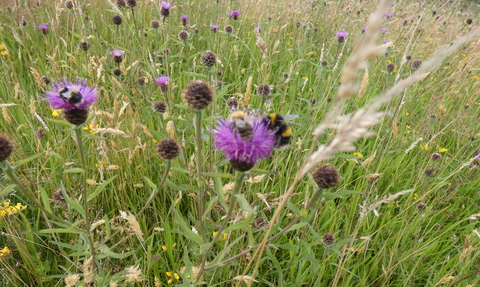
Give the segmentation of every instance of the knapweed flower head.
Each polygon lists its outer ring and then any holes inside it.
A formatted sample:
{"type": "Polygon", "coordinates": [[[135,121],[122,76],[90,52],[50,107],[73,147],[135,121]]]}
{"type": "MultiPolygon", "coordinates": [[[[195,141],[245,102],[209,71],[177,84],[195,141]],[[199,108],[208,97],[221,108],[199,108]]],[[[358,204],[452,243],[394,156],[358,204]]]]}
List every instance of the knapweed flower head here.
{"type": "Polygon", "coordinates": [[[342,30],[338,32],[337,31],[336,36],[338,37],[337,41],[340,43],[343,43],[346,36],[347,38],[348,34],[346,31],[342,30]]]}
{"type": "Polygon", "coordinates": [[[70,82],[66,78],[62,78],[59,83],[53,81],[53,91],[43,91],[48,97],[41,99],[48,103],[49,103],[54,110],[63,109],[66,111],[69,111],[73,109],[82,110],[87,110],[93,103],[97,101],[97,93],[100,92],[93,87],[86,86],[86,80],[77,78],[74,83],[70,82]]]}
{"type": "Polygon", "coordinates": [[[108,53],[111,55],[115,57],[120,57],[124,55],[125,53],[124,51],[117,49],[113,49],[115,50],[112,50],[108,53]]]}
{"type": "Polygon", "coordinates": [[[219,25],[215,24],[211,24],[210,29],[211,27],[211,31],[215,33],[219,27],[219,25]]]}
{"type": "Polygon", "coordinates": [[[367,27],[363,27],[362,29],[362,33],[365,33],[367,31],[367,27]]]}
{"type": "Polygon", "coordinates": [[[13,150],[14,147],[12,143],[8,137],[2,134],[0,134],[0,162],[2,162],[6,160],[11,154],[13,150]]]}
{"type": "Polygon", "coordinates": [[[271,156],[271,152],[274,148],[275,136],[275,131],[269,130],[269,124],[263,117],[259,118],[252,115],[245,115],[245,124],[248,124],[251,129],[251,135],[248,140],[244,140],[238,129],[239,124],[236,119],[227,119],[218,121],[218,126],[212,132],[214,135],[215,148],[222,151],[226,156],[226,160],[230,161],[233,168],[239,171],[246,171],[251,169],[258,161],[271,156]]]}
{"type": "Polygon", "coordinates": [[[228,14],[229,17],[235,19],[233,20],[237,20],[239,15],[240,15],[239,11],[237,10],[235,10],[228,14]]]}
{"type": "Polygon", "coordinates": [[[384,15],[387,19],[389,19],[393,17],[393,14],[392,13],[388,13],[384,15]]]}
{"type": "Polygon", "coordinates": [[[171,81],[169,77],[164,75],[159,76],[156,80],[156,85],[161,86],[167,86],[170,82],[171,81]]]}
{"type": "Polygon", "coordinates": [[[37,27],[42,31],[42,33],[46,35],[47,33],[48,35],[48,30],[50,27],[49,25],[45,24],[41,24],[37,27]]]}
{"type": "Polygon", "coordinates": [[[389,30],[385,27],[381,27],[383,28],[380,28],[380,31],[383,33],[385,33],[389,30]]]}
{"type": "Polygon", "coordinates": [[[186,22],[189,20],[188,16],[184,15],[183,14],[180,18],[180,19],[182,22],[183,26],[186,26],[186,22]]]}
{"type": "Polygon", "coordinates": [[[163,9],[167,10],[171,8],[172,4],[172,2],[166,1],[162,1],[161,4],[162,9],[163,9]]]}

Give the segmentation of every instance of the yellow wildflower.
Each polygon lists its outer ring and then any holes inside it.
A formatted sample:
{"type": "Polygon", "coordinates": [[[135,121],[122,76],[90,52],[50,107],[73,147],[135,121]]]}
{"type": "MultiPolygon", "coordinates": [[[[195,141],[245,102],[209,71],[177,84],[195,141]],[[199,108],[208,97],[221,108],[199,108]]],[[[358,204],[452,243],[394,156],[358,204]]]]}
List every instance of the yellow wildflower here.
{"type": "Polygon", "coordinates": [[[27,207],[27,205],[21,205],[21,203],[18,203],[14,206],[12,206],[9,202],[5,202],[5,201],[1,203],[0,204],[0,218],[4,217],[5,216],[17,213],[17,211],[25,210],[27,207]]]}
{"type": "MultiPolygon", "coordinates": [[[[228,238],[228,234],[227,233],[223,233],[220,237],[219,235],[220,241],[224,241],[228,238]]],[[[212,236],[215,237],[218,233],[218,232],[213,231],[212,236]]]]}
{"type": "Polygon", "coordinates": [[[429,150],[429,146],[427,145],[423,146],[421,143],[419,147],[421,148],[419,149],[425,150],[429,150]]]}
{"type": "Polygon", "coordinates": [[[301,79],[308,81],[310,79],[308,77],[304,77],[301,79]]]}
{"type": "Polygon", "coordinates": [[[7,256],[11,253],[10,249],[6,246],[2,249],[0,249],[0,263],[3,260],[2,257],[6,257],[7,256]]]}
{"type": "Polygon", "coordinates": [[[99,126],[97,123],[94,127],[93,124],[87,124],[86,126],[82,128],[83,130],[87,131],[92,134],[94,134],[97,132],[94,130],[99,128],[99,126]]]}
{"type": "Polygon", "coordinates": [[[55,117],[59,117],[60,115],[61,110],[59,109],[57,110],[53,110],[52,112],[52,116],[55,117]]]}
{"type": "Polygon", "coordinates": [[[477,80],[480,78],[478,76],[474,76],[470,78],[473,78],[471,79],[477,80]]]}
{"type": "Polygon", "coordinates": [[[353,152],[353,155],[359,157],[359,158],[363,158],[363,154],[359,152],[355,152],[354,154],[353,152]]]}
{"type": "Polygon", "coordinates": [[[408,116],[411,114],[409,112],[405,112],[405,115],[408,116]]]}
{"type": "Polygon", "coordinates": [[[0,45],[0,50],[1,50],[5,49],[3,45],[1,43],[0,45]]]}
{"type": "Polygon", "coordinates": [[[9,56],[10,54],[6,51],[2,51],[1,50],[0,55],[6,56],[9,56]]]}
{"type": "Polygon", "coordinates": [[[439,153],[443,153],[449,150],[445,148],[439,148],[438,151],[439,153]]]}
{"type": "Polygon", "coordinates": [[[167,275],[165,276],[169,277],[168,281],[167,282],[169,285],[174,283],[174,280],[179,280],[180,278],[179,274],[175,273],[173,273],[168,271],[164,273],[167,275]]]}
{"type": "MultiPolygon", "coordinates": [[[[169,249],[166,245],[162,245],[161,247],[163,251],[167,251],[169,249]]],[[[175,248],[176,247],[176,243],[174,243],[171,247],[171,248],[175,248]]]]}

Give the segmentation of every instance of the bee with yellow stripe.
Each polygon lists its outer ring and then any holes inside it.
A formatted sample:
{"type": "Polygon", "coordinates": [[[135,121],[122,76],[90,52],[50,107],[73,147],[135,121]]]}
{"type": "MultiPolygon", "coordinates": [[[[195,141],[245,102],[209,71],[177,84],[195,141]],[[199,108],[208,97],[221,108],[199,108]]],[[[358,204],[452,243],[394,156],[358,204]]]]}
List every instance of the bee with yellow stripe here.
{"type": "Polygon", "coordinates": [[[250,141],[253,136],[253,127],[252,116],[251,116],[247,114],[243,111],[235,111],[230,114],[230,120],[234,129],[240,136],[243,141],[250,141]]]}
{"type": "Polygon", "coordinates": [[[295,119],[298,115],[290,115],[282,116],[276,113],[272,113],[266,116],[265,120],[269,125],[269,130],[275,130],[275,141],[274,145],[276,149],[283,149],[287,147],[291,140],[292,133],[292,129],[286,124],[289,120],[295,119]]]}

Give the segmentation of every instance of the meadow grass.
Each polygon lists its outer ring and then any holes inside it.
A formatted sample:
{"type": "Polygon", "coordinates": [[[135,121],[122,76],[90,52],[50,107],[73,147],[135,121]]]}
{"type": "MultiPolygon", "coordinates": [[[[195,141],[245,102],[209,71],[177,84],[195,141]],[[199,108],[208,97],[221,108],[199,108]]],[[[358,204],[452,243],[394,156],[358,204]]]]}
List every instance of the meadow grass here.
{"type": "MultiPolygon", "coordinates": [[[[175,1],[166,18],[160,1],[137,1],[135,7],[119,7],[115,1],[71,1],[72,7],[61,1],[10,1],[0,3],[1,120],[0,131],[14,143],[14,151],[0,167],[0,286],[431,286],[476,286],[480,280],[479,247],[479,141],[478,116],[480,112],[478,6],[471,1],[395,1],[378,5],[378,1],[175,1]],[[247,173],[235,173],[222,151],[215,149],[213,129],[231,113],[226,101],[234,96],[242,109],[258,110],[260,114],[299,115],[294,121],[291,144],[285,150],[276,150],[247,173]],[[100,91],[85,124],[74,127],[40,98],[64,77],[73,82],[77,76],[100,91]],[[181,97],[190,82],[199,79],[208,82],[215,90],[213,102],[201,112],[193,110],[181,97]],[[336,167],[342,177],[339,185],[320,191],[311,173],[321,163],[336,167]],[[177,140],[182,148],[179,156],[167,161],[157,155],[157,144],[168,137],[177,140]],[[217,58],[212,68],[202,64],[202,54],[212,50],[217,58]],[[266,83],[273,89],[269,97],[260,97],[256,87],[266,83]],[[165,113],[156,112],[153,105],[160,100],[168,105],[165,113]],[[161,74],[171,79],[164,88],[154,83],[161,74]],[[116,48],[125,52],[120,63],[109,53],[116,48]],[[335,34],[342,30],[349,32],[341,42],[335,34]],[[237,21],[227,15],[234,10],[240,11],[237,21]],[[111,21],[115,14],[123,20],[118,26],[111,21]],[[39,29],[40,24],[49,24],[48,30],[39,29]],[[415,60],[423,61],[419,68],[412,64],[415,60]],[[224,32],[227,25],[234,29],[232,33],[224,32]],[[186,27],[179,18],[187,15],[186,27]],[[212,23],[220,27],[213,33],[212,23]]],[[[0,156],[7,149],[1,137],[0,156]]]]}

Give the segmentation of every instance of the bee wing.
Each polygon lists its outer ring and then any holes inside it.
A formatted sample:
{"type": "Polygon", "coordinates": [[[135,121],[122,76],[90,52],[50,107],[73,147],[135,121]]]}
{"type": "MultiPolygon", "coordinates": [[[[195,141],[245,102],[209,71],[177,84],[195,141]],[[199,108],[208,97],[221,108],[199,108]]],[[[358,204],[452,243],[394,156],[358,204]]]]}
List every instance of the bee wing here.
{"type": "Polygon", "coordinates": [[[286,123],[296,125],[300,125],[299,123],[293,122],[291,121],[293,120],[299,117],[297,116],[299,115],[293,114],[288,114],[290,115],[285,115],[283,116],[285,124],[286,123]]]}

